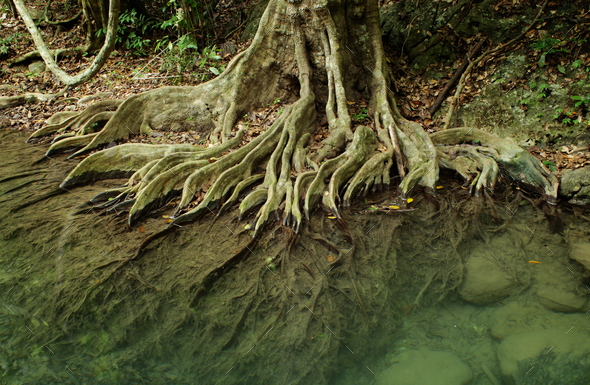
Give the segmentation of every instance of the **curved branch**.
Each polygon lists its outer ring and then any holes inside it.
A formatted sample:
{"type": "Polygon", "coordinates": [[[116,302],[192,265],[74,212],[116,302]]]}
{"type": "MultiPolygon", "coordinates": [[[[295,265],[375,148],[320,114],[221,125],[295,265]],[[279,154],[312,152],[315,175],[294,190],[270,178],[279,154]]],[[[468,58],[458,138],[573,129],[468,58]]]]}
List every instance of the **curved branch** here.
{"type": "Polygon", "coordinates": [[[59,67],[45,43],[40,33],[25,6],[23,0],[13,0],[19,14],[23,20],[33,39],[38,50],[46,65],[55,75],[61,82],[69,86],[74,86],[85,82],[92,78],[102,67],[106,61],[115,45],[116,36],[119,18],[119,0],[109,0],[109,18],[105,43],[91,65],[85,70],[74,76],[69,75],[59,67]]]}

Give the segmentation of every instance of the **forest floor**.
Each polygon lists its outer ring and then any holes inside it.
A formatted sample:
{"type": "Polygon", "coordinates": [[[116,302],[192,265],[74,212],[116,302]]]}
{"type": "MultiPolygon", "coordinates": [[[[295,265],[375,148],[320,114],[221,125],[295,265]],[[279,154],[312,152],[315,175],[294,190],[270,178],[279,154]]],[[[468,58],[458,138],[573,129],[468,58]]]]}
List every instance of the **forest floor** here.
{"type": "MultiPolygon", "coordinates": [[[[530,137],[524,146],[560,177],[564,170],[590,165],[590,151],[582,139],[590,133],[590,93],[577,95],[573,89],[589,90],[590,84],[590,42],[575,37],[583,37],[590,19],[590,14],[586,13],[579,20],[585,21],[567,34],[549,35],[544,26],[548,21],[543,21],[507,52],[488,58],[467,77],[464,90],[460,98],[460,106],[466,105],[481,97],[486,89],[498,89],[499,94],[507,94],[511,91],[520,90],[520,106],[513,106],[526,115],[529,104],[544,102],[551,108],[552,121],[545,123],[545,130],[552,135],[530,137]],[[516,77],[507,75],[506,63],[515,52],[524,57],[528,72],[516,77]],[[565,105],[549,106],[553,85],[568,93],[565,105]],[[542,74],[549,80],[543,84],[531,83],[531,71],[542,74]],[[553,42],[547,39],[555,39],[549,55],[538,42],[553,42]],[[530,98],[524,99],[523,92],[532,94],[530,98]]],[[[226,38],[219,36],[214,45],[180,53],[177,47],[171,50],[165,44],[154,50],[156,42],[164,37],[162,31],[154,31],[149,41],[144,41],[144,46],[126,49],[125,44],[120,43],[103,68],[92,80],[71,90],[56,100],[8,109],[0,115],[0,127],[31,132],[42,127],[46,119],[57,112],[82,110],[100,98],[123,99],[135,94],[164,86],[193,86],[212,79],[220,73],[234,56],[248,47],[250,40],[241,40],[240,35],[246,25],[246,20],[226,38]],[[92,95],[100,96],[90,100],[82,98],[92,95]]],[[[455,90],[448,93],[440,111],[431,116],[429,109],[464,59],[437,63],[420,68],[409,62],[394,49],[386,44],[388,58],[395,75],[394,89],[401,112],[407,118],[418,122],[430,133],[440,130],[444,123],[444,112],[455,90]]],[[[0,96],[11,96],[27,92],[56,93],[62,89],[55,77],[49,71],[31,72],[30,61],[14,64],[18,57],[36,49],[23,23],[4,11],[0,15],[0,83],[0,96]]],[[[54,26],[41,22],[41,29],[51,49],[70,48],[84,43],[84,35],[80,23],[69,30],[58,32],[54,26]]],[[[207,139],[191,132],[154,132],[133,137],[129,141],[155,144],[176,143],[208,144],[207,139]]],[[[272,122],[285,106],[278,98],[274,103],[249,112],[236,124],[247,127],[252,135],[261,130],[261,125],[272,122]]],[[[216,16],[220,24],[227,26],[232,22],[232,15],[242,15],[258,1],[234,3],[221,1],[216,10],[216,16]]],[[[349,106],[354,123],[372,125],[371,113],[364,101],[350,101],[349,106]]],[[[61,67],[72,74],[89,65],[92,56],[65,57],[59,61],[61,67]]],[[[459,39],[466,50],[474,46],[478,38],[474,36],[459,39]]],[[[328,125],[323,116],[318,123],[323,127],[328,125]]],[[[513,130],[515,134],[519,127],[507,127],[503,132],[513,130]]],[[[548,15],[556,15],[549,3],[548,15]]],[[[321,133],[315,139],[322,140],[321,133]]]]}

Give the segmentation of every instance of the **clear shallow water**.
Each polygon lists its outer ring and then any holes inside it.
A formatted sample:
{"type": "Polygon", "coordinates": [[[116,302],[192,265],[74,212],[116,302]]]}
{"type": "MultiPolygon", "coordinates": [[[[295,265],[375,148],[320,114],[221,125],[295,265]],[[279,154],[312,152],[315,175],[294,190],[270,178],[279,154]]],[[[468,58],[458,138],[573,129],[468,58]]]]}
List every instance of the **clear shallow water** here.
{"type": "Polygon", "coordinates": [[[212,217],[186,227],[157,242],[139,259],[122,264],[146,236],[164,227],[170,210],[159,211],[133,229],[126,228],[124,215],[74,215],[79,204],[121,181],[100,182],[45,199],[16,211],[16,207],[52,192],[74,164],[60,158],[33,166],[46,149],[24,144],[22,135],[2,132],[0,142],[0,264],[0,383],[144,384],[374,384],[590,384],[590,321],[586,272],[570,255],[584,255],[590,232],[589,212],[571,207],[560,207],[564,231],[552,234],[547,218],[527,201],[515,202],[517,192],[497,193],[494,207],[467,204],[456,181],[445,180],[437,203],[417,194],[411,210],[403,213],[370,211],[370,206],[386,206],[392,202],[387,193],[370,198],[346,218],[353,240],[352,244],[325,214],[318,213],[309,230],[303,232],[286,258],[285,246],[291,243],[290,233],[279,228],[267,231],[255,247],[231,213],[212,224],[212,217]],[[235,264],[223,264],[249,246],[254,250],[237,259],[235,264]],[[330,264],[341,252],[343,265],[331,268],[330,264]]]}

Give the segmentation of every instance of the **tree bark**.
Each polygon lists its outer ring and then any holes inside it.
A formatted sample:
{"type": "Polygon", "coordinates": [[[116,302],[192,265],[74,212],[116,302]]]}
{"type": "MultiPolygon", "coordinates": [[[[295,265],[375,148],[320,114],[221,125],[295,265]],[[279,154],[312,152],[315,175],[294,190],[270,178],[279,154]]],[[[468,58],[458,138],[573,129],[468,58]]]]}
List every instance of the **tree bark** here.
{"type": "Polygon", "coordinates": [[[61,82],[68,86],[74,86],[85,82],[92,78],[102,67],[108,58],[114,47],[116,38],[119,15],[119,0],[110,0],[109,4],[108,23],[105,43],[96,57],[88,68],[75,76],[71,76],[60,68],[56,61],[43,40],[42,36],[28,12],[24,4],[23,0],[14,0],[18,12],[28,29],[43,60],[47,66],[61,82]]]}

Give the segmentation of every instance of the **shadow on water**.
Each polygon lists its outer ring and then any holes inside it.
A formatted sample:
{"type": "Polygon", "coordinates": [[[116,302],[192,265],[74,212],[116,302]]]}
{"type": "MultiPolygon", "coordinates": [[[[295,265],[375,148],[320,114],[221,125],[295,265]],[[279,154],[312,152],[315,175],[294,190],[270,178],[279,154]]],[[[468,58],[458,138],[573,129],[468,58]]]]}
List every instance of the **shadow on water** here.
{"type": "Polygon", "coordinates": [[[587,270],[572,258],[590,263],[590,214],[579,207],[561,206],[548,216],[544,205],[512,188],[495,191],[490,200],[470,197],[453,177],[444,178],[435,198],[416,191],[410,202],[401,200],[390,191],[368,197],[344,214],[344,224],[318,209],[311,223],[295,238],[291,230],[271,225],[254,244],[246,227],[230,212],[213,223],[213,215],[154,241],[138,259],[129,259],[145,238],[165,227],[173,205],[156,212],[135,228],[128,228],[125,213],[80,212],[80,205],[98,193],[122,184],[122,180],[103,181],[58,194],[56,188],[76,162],[54,159],[32,165],[46,149],[25,144],[22,134],[2,131],[0,139],[0,293],[3,302],[0,312],[0,383],[23,384],[410,384],[590,384],[590,308],[587,270]]]}

